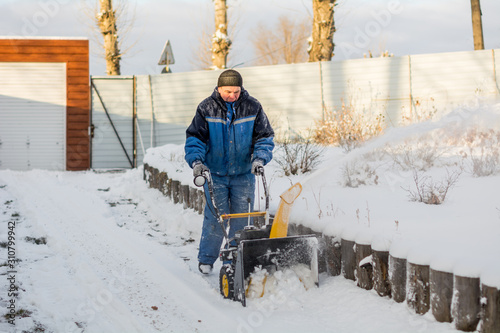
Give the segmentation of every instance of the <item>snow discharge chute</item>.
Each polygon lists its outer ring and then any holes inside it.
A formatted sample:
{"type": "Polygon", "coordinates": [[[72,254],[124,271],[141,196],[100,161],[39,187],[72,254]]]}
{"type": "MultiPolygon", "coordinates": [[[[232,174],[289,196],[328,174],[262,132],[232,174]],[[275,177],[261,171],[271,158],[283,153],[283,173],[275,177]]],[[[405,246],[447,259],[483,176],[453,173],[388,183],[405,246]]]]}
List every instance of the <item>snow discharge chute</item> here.
{"type": "MultiPolygon", "coordinates": [[[[277,272],[293,272],[304,285],[306,289],[313,285],[318,285],[318,241],[315,235],[295,236],[287,236],[290,212],[293,204],[302,191],[301,183],[297,183],[283,193],[277,210],[274,219],[269,218],[269,197],[263,168],[261,168],[261,176],[266,197],[266,210],[262,212],[252,212],[220,215],[213,199],[213,191],[210,173],[206,172],[203,176],[208,183],[207,204],[212,203],[213,212],[224,232],[225,244],[220,253],[220,259],[225,263],[221,268],[219,279],[220,291],[224,298],[230,299],[241,302],[243,306],[246,306],[247,297],[262,297],[269,289],[269,280],[277,281],[272,276],[277,272]],[[261,228],[251,225],[236,233],[235,239],[228,239],[228,231],[224,225],[224,220],[228,220],[229,224],[231,218],[240,218],[243,217],[264,217],[265,223],[261,228]]],[[[202,187],[205,183],[196,178],[195,184],[202,187]]]]}
{"type": "Polygon", "coordinates": [[[290,212],[293,204],[296,199],[300,194],[302,190],[302,187],[300,183],[297,183],[282,194],[280,196],[281,199],[276,213],[270,235],[270,238],[285,237],[287,236],[289,217],[290,212]]]}

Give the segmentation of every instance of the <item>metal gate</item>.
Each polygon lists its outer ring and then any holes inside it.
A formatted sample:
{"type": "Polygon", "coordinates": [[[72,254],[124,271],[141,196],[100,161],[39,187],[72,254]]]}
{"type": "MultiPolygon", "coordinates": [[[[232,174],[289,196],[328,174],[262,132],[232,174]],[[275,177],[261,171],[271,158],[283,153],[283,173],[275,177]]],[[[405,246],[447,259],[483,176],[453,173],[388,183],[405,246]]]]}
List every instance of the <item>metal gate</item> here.
{"type": "Polygon", "coordinates": [[[131,76],[119,76],[121,77],[99,78],[91,78],[92,114],[91,112],[92,137],[91,164],[92,168],[134,168],[137,164],[135,141],[135,130],[134,126],[135,120],[135,77],[131,76]]]}

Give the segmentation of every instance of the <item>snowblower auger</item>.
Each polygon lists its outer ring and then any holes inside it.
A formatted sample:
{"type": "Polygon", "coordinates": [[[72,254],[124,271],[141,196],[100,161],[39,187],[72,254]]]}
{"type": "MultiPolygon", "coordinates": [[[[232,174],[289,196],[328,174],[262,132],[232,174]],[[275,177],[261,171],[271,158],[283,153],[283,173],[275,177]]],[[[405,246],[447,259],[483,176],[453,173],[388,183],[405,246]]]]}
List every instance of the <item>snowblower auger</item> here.
{"type": "MultiPolygon", "coordinates": [[[[260,176],[263,184],[266,200],[265,212],[251,212],[220,215],[213,199],[213,185],[210,173],[206,171],[203,176],[194,179],[195,186],[203,186],[207,182],[205,194],[207,201],[206,205],[211,204],[212,212],[216,217],[224,233],[225,243],[220,252],[220,258],[223,263],[219,276],[220,292],[224,298],[241,302],[243,306],[246,306],[247,293],[251,283],[251,275],[257,269],[264,269],[268,272],[273,272],[295,267],[301,265],[307,268],[310,272],[309,276],[314,284],[318,286],[318,241],[315,235],[295,236],[287,236],[289,217],[290,211],[293,203],[303,190],[299,182],[283,193],[274,219],[269,217],[269,196],[263,167],[260,176]],[[241,218],[248,217],[249,223],[243,230],[238,231],[233,239],[229,239],[228,230],[231,218],[241,218]],[[262,227],[256,227],[250,223],[252,217],[264,217],[265,222],[262,227]],[[223,223],[227,220],[227,228],[223,223]]],[[[261,296],[265,292],[263,284],[261,296]]]]}

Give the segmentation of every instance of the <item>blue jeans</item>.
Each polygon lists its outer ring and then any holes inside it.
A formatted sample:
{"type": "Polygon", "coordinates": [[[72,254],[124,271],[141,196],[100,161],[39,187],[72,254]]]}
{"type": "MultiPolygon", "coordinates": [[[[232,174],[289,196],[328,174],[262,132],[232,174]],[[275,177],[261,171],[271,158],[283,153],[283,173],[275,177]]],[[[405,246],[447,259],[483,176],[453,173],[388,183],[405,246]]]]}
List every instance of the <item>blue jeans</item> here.
{"type": "MultiPolygon", "coordinates": [[[[220,176],[212,175],[213,184],[214,200],[220,214],[249,212],[249,200],[251,210],[253,210],[255,185],[255,176],[250,173],[246,174],[233,176],[220,176]]],[[[199,249],[198,259],[200,263],[212,265],[218,258],[224,236],[223,231],[217,219],[214,215],[211,209],[211,203],[208,199],[204,211],[204,218],[199,249]]],[[[244,228],[248,222],[248,218],[230,219],[229,239],[234,237],[235,232],[244,228]]],[[[208,193],[208,185],[205,183],[205,193],[208,193]]],[[[225,225],[227,225],[227,220],[225,220],[225,225]]]]}

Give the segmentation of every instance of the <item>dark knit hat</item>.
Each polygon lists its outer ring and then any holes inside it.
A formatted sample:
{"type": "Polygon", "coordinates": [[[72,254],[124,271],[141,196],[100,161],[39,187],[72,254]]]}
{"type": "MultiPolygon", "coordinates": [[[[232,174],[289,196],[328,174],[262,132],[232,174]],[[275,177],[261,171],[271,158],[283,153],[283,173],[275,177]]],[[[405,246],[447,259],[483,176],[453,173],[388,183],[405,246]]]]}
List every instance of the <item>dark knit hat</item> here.
{"type": "Polygon", "coordinates": [[[221,73],[218,79],[217,87],[228,86],[237,86],[241,87],[242,85],[243,80],[241,75],[235,70],[230,69],[221,73]]]}

